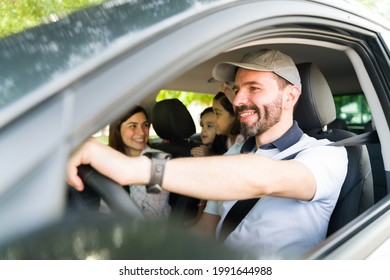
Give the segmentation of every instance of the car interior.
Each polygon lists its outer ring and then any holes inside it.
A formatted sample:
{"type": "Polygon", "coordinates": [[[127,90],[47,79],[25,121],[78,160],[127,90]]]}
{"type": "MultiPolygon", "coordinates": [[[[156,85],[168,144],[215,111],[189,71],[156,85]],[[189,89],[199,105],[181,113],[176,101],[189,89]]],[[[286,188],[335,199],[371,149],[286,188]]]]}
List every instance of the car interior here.
{"type": "MultiPolygon", "coordinates": [[[[318,46],[303,46],[293,44],[261,45],[254,44],[253,46],[243,46],[225,52],[196,66],[176,79],[163,86],[164,89],[210,93],[217,93],[219,84],[214,82],[210,82],[212,68],[218,61],[239,61],[244,53],[260,48],[276,48],[292,56],[297,65],[301,75],[302,83],[302,93],[295,112],[295,118],[304,132],[316,138],[327,138],[333,141],[344,139],[372,130],[372,120],[359,126],[347,125],[347,121],[338,117],[335,113],[341,109],[336,107],[334,97],[352,94],[363,95],[356,73],[349,58],[342,51],[318,46]]],[[[362,213],[387,194],[384,170],[379,141],[374,136],[375,140],[369,140],[361,145],[347,146],[349,160],[348,173],[339,200],[331,220],[328,231],[329,235],[362,213]]],[[[168,145],[155,146],[162,150],[172,152],[172,144],[177,149],[189,150],[196,138],[190,133],[193,126],[193,121],[187,118],[188,114],[184,108],[176,108],[171,106],[182,107],[177,100],[169,100],[161,101],[156,104],[145,99],[143,105],[150,108],[153,104],[152,113],[152,124],[157,126],[156,131],[162,140],[168,138],[166,131],[170,125],[176,127],[175,130],[186,130],[179,133],[173,130],[169,133],[172,137],[180,136],[168,145]],[[166,127],[162,128],[162,119],[166,127]]],[[[174,157],[179,155],[174,151],[174,157]]],[[[153,94],[149,98],[156,98],[153,94]]]]}
{"type": "MultiPolygon", "coordinates": [[[[261,45],[254,44],[250,46],[243,46],[222,53],[200,64],[161,87],[163,89],[216,94],[220,83],[210,80],[213,66],[220,61],[239,61],[244,53],[260,48],[275,48],[292,56],[297,65],[302,81],[302,93],[295,111],[294,117],[304,132],[318,139],[326,138],[335,142],[371,131],[370,138],[365,138],[362,143],[354,144],[353,141],[346,146],[349,160],[347,177],[342,188],[339,199],[330,221],[328,231],[328,237],[363,213],[387,194],[383,162],[381,155],[380,144],[371,120],[357,127],[348,125],[346,120],[338,118],[335,97],[357,93],[363,96],[363,92],[349,58],[342,51],[318,46],[302,46],[293,44],[261,45]]],[[[159,138],[153,145],[153,147],[169,153],[174,157],[185,157],[190,156],[190,149],[199,144],[199,132],[195,132],[195,123],[188,110],[179,99],[168,99],[156,102],[157,93],[153,93],[139,103],[149,110],[152,124],[159,138]]],[[[194,217],[198,200],[176,194],[171,194],[170,201],[175,219],[184,220],[194,217]]]]}

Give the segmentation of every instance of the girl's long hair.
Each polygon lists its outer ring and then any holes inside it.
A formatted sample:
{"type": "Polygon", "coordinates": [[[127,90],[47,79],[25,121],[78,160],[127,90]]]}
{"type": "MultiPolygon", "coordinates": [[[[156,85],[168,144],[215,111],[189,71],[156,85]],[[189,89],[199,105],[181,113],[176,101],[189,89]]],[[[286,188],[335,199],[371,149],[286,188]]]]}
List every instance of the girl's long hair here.
{"type": "Polygon", "coordinates": [[[224,92],[219,92],[215,95],[214,99],[219,101],[224,109],[229,112],[230,115],[234,118],[234,122],[230,132],[231,135],[236,135],[240,134],[240,130],[241,126],[235,115],[234,109],[232,104],[226,96],[224,92]]]}
{"type": "MultiPolygon", "coordinates": [[[[227,136],[225,135],[215,135],[214,141],[211,143],[210,148],[210,152],[214,155],[220,155],[224,154],[227,150],[227,136]]],[[[212,107],[206,107],[208,108],[204,109],[200,115],[200,118],[202,118],[205,114],[210,113],[214,114],[213,109],[212,107]]]]}

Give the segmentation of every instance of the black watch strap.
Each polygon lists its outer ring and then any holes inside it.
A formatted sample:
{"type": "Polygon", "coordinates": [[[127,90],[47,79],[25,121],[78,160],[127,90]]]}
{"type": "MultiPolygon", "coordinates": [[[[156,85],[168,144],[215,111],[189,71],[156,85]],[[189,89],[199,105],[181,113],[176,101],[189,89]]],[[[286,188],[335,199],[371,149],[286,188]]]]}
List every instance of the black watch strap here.
{"type": "Polygon", "coordinates": [[[164,175],[166,160],[170,159],[170,155],[165,153],[151,152],[149,152],[144,154],[146,156],[150,158],[152,163],[151,170],[151,174],[149,183],[146,186],[146,191],[149,193],[158,193],[162,191],[162,183],[164,175]]]}

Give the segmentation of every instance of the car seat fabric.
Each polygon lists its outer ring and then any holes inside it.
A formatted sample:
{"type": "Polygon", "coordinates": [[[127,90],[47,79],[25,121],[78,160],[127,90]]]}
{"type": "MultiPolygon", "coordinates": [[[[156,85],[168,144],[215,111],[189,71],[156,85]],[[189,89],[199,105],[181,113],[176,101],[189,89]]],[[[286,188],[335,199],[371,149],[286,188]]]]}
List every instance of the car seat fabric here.
{"type": "MultiPolygon", "coordinates": [[[[370,161],[372,168],[374,187],[374,198],[376,202],[382,199],[388,193],[387,188],[387,183],[382,154],[381,147],[381,143],[375,143],[371,144],[367,144],[367,148],[370,156],[370,161]]],[[[365,131],[374,131],[375,129],[371,120],[365,125],[365,131]]]]}
{"type": "Polygon", "coordinates": [[[348,130],[347,124],[345,120],[343,119],[336,119],[328,125],[328,129],[337,129],[348,130]]]}
{"type": "MultiPolygon", "coordinates": [[[[164,140],[162,143],[156,143],[153,147],[168,153],[172,155],[172,158],[183,157],[191,157],[191,150],[193,147],[200,146],[198,142],[191,139],[191,138],[196,132],[195,124],[190,113],[184,104],[178,99],[168,99],[157,102],[153,108],[151,116],[151,121],[158,136],[164,140]]],[[[172,217],[179,221],[195,218],[197,213],[199,200],[194,198],[181,195],[174,193],[170,193],[169,202],[172,208],[172,217]]]]}
{"type": "MultiPolygon", "coordinates": [[[[327,125],[333,122],[336,118],[336,111],[335,106],[330,88],[325,78],[317,67],[311,63],[305,63],[297,65],[301,77],[302,87],[302,92],[294,112],[294,117],[303,131],[309,135],[318,139],[326,138],[332,141],[336,141],[350,137],[357,134],[344,130],[335,128],[328,129],[327,125]]],[[[328,236],[342,227],[374,204],[374,198],[373,185],[370,161],[366,145],[364,145],[346,147],[348,155],[348,171],[337,202],[329,222],[328,231],[328,236]]]]}
{"type": "Polygon", "coordinates": [[[195,124],[189,111],[181,101],[177,99],[168,99],[157,102],[153,108],[151,116],[151,120],[154,129],[159,137],[163,139],[163,143],[154,144],[154,147],[171,154],[174,157],[184,157],[191,156],[190,152],[192,148],[198,145],[198,144],[191,141],[190,138],[196,131],[195,124]]]}

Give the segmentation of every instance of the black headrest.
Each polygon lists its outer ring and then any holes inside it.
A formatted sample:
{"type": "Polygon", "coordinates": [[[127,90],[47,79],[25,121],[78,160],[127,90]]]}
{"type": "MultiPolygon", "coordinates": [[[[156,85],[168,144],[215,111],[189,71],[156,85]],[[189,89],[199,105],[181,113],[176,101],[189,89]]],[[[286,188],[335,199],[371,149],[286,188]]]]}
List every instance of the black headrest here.
{"type": "Polygon", "coordinates": [[[167,99],[156,103],[152,111],[151,118],[152,123],[154,129],[160,138],[165,139],[171,141],[176,141],[188,138],[196,132],[195,124],[191,115],[186,107],[180,100],[176,99],[167,99]]]}
{"type": "Polygon", "coordinates": [[[312,63],[304,63],[302,64],[298,64],[297,67],[301,77],[302,88],[302,92],[294,112],[294,119],[298,122],[300,127],[305,131],[308,131],[316,129],[320,129],[329,124],[336,119],[336,110],[331,90],[325,78],[318,68],[312,63]]]}

